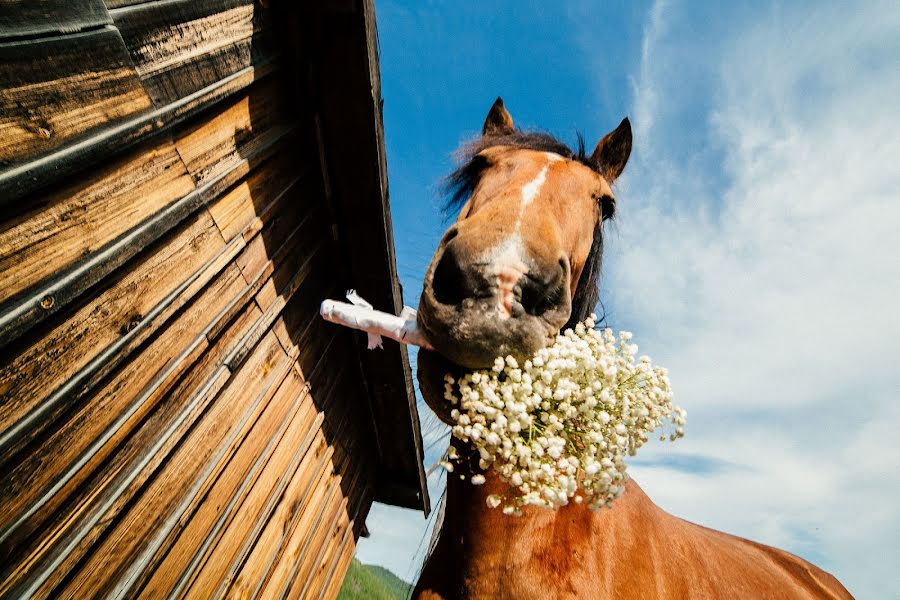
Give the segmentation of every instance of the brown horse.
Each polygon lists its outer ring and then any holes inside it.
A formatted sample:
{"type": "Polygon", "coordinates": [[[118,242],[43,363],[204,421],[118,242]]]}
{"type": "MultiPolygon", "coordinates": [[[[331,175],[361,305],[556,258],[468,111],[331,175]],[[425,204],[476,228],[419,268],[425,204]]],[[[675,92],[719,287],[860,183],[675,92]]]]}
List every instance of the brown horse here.
{"type": "MultiPolygon", "coordinates": [[[[463,151],[462,166],[448,178],[451,201],[463,204],[457,220],[444,235],[427,271],[418,316],[436,351],[419,351],[418,374],[424,400],[447,423],[450,408],[443,398],[443,373],[490,366],[498,354],[526,355],[545,345],[563,328],[586,317],[596,304],[602,247],[601,223],[612,216],[616,206],[611,185],[623,170],[631,152],[631,128],[627,119],[602,139],[589,157],[580,142],[576,153],[548,135],[518,131],[499,97],[486,118],[482,136],[463,151]]],[[[486,506],[486,496],[502,491],[503,483],[490,473],[481,487],[459,479],[457,473],[449,474],[441,529],[413,594],[422,599],[479,598],[502,599],[552,598],[619,599],[689,598],[852,598],[833,576],[790,553],[686,522],[659,509],[632,480],[610,508],[594,512],[576,503],[554,510],[528,506],[521,517],[510,517],[486,506]]]]}

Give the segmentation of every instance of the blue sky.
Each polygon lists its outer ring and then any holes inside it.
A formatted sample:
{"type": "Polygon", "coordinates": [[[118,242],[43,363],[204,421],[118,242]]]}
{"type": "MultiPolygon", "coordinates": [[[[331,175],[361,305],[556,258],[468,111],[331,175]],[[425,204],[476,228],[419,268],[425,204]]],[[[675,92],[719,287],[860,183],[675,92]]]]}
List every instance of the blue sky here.
{"type": "MultiPolygon", "coordinates": [[[[451,151],[478,130],[493,99],[501,94],[519,126],[546,129],[571,142],[579,129],[591,145],[627,115],[636,129],[633,157],[617,187],[619,217],[607,230],[602,298],[611,327],[632,330],[642,350],[670,369],[677,402],[690,411],[686,438],[673,445],[648,445],[632,464],[631,473],[660,507],[690,520],[790,550],[833,572],[858,598],[893,598],[900,590],[900,368],[900,319],[895,307],[900,296],[900,118],[895,107],[900,106],[900,6],[895,3],[834,3],[568,2],[394,2],[377,1],[386,142],[397,259],[406,303],[416,307],[425,269],[444,227],[435,185],[452,167],[451,151]]],[[[360,541],[358,556],[412,580],[420,564],[428,524],[415,512],[375,505],[367,522],[373,537],[360,541]]],[[[430,465],[446,446],[446,431],[420,403],[430,465]]],[[[432,497],[439,496],[442,474],[431,476],[432,497]]]]}

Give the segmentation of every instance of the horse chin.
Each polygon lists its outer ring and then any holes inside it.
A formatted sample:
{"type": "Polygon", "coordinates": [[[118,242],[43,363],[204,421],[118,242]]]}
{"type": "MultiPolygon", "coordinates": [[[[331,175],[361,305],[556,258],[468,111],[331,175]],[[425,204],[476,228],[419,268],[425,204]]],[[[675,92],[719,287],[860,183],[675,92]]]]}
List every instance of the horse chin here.
{"type": "Polygon", "coordinates": [[[437,352],[419,348],[416,373],[422,398],[433,412],[445,423],[451,425],[455,424],[450,414],[453,406],[444,396],[445,375],[449,374],[457,379],[465,375],[469,370],[451,361],[437,352]]]}
{"type": "MultiPolygon", "coordinates": [[[[456,381],[473,370],[490,368],[498,356],[512,356],[522,359],[529,357],[536,351],[552,342],[561,327],[543,323],[539,329],[526,329],[517,336],[507,336],[502,342],[483,332],[474,341],[467,335],[450,338],[438,334],[427,326],[427,321],[421,318],[423,311],[419,310],[419,322],[433,346],[434,350],[419,349],[418,353],[417,376],[422,397],[431,410],[446,424],[455,424],[450,415],[453,405],[445,397],[445,376],[450,374],[456,381]]],[[[465,333],[465,323],[460,320],[454,324],[458,332],[461,327],[465,333]]]]}

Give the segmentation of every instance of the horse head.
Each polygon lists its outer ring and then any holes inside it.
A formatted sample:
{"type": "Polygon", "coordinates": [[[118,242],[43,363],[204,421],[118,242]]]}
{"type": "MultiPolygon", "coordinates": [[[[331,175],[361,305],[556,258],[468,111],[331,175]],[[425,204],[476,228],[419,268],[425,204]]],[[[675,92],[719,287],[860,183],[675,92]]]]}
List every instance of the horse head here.
{"type": "Polygon", "coordinates": [[[601,138],[589,156],[581,139],[575,152],[548,134],[517,130],[500,97],[486,116],[481,136],[462,149],[460,167],[445,180],[451,207],[460,207],[456,221],[445,232],[426,272],[417,320],[438,353],[420,352],[419,371],[424,395],[431,408],[446,421],[448,413],[436,378],[449,371],[489,367],[497,356],[527,356],[551,342],[562,328],[588,317],[596,304],[602,248],[602,224],[615,213],[616,203],[612,185],[622,172],[630,155],[632,140],[630,122],[625,118],[616,129],[601,138]]]}

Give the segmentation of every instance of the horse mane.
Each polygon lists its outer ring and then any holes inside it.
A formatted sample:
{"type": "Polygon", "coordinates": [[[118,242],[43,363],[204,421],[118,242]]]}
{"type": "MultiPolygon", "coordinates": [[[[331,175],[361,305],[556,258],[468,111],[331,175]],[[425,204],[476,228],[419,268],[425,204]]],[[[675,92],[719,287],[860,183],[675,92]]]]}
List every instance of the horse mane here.
{"type": "MultiPolygon", "coordinates": [[[[525,131],[516,129],[504,135],[480,136],[466,143],[454,153],[459,166],[442,180],[441,189],[444,196],[443,212],[446,217],[459,211],[475,190],[483,174],[490,165],[489,160],[481,153],[486,149],[498,146],[506,146],[521,149],[554,153],[587,166],[596,172],[601,174],[600,167],[586,154],[583,136],[576,131],[577,143],[574,151],[567,145],[549,133],[538,131],[525,131]]],[[[571,315],[563,330],[567,329],[584,320],[593,312],[599,300],[599,287],[602,265],[603,243],[602,222],[595,227],[592,245],[573,297],[571,315]]],[[[603,222],[613,217],[612,204],[609,213],[604,212],[603,222]]]]}

